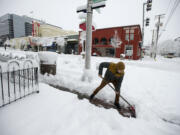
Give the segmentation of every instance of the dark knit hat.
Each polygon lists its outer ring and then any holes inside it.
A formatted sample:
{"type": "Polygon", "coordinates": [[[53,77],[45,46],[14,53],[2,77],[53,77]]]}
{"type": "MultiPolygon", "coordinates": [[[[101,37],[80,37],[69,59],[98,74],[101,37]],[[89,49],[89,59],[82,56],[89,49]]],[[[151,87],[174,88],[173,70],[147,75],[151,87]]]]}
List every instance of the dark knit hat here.
{"type": "Polygon", "coordinates": [[[118,62],[116,65],[118,70],[124,70],[125,68],[125,64],[122,62],[118,62]]]}

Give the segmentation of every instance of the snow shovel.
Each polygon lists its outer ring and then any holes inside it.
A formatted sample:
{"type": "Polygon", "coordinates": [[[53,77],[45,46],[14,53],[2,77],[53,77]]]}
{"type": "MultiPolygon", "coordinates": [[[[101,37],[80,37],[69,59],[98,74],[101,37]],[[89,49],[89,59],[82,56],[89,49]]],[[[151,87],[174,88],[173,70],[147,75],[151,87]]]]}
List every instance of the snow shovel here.
{"type": "MultiPolygon", "coordinates": [[[[136,119],[136,114],[134,106],[132,105],[120,94],[120,97],[130,106],[128,108],[132,115],[132,117],[135,117],[136,119]]],[[[108,83],[108,84],[115,92],[115,89],[112,85],[108,83]]],[[[100,78],[105,79],[103,77],[100,78]]]]}

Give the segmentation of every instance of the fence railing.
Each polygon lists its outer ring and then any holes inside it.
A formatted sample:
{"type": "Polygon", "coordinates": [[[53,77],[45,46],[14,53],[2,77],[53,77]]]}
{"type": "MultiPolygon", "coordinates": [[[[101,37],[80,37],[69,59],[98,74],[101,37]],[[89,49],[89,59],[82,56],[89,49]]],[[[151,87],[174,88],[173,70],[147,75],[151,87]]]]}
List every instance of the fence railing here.
{"type": "MultiPolygon", "coordinates": [[[[10,65],[14,62],[10,62],[12,63],[9,63],[7,72],[2,72],[2,69],[0,65],[0,107],[2,107],[24,97],[25,97],[34,93],[39,93],[38,78],[38,67],[29,67],[29,65],[28,64],[28,68],[19,69],[15,69],[13,66],[12,70],[9,70],[10,65]]],[[[25,62],[23,63],[28,63],[26,62],[25,62]]],[[[17,64],[18,66],[18,63],[17,64]]]]}

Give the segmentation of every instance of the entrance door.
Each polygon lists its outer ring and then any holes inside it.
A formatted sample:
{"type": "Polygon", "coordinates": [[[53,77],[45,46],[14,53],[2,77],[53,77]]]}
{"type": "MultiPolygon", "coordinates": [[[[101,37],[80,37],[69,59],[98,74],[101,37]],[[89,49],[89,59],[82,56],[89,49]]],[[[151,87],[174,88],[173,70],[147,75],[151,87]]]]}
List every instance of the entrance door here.
{"type": "Polygon", "coordinates": [[[133,45],[125,45],[125,55],[129,57],[130,59],[133,55],[133,45]]]}

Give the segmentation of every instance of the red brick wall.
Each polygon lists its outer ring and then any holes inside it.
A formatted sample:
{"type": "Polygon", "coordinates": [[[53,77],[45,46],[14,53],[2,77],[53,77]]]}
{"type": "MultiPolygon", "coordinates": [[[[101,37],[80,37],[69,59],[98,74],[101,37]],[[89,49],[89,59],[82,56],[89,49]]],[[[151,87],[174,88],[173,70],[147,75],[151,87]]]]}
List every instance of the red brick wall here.
{"type": "MultiPolygon", "coordinates": [[[[116,27],[110,28],[98,29],[94,31],[93,30],[92,37],[92,48],[98,47],[99,48],[103,48],[107,47],[109,48],[113,48],[113,46],[111,46],[109,39],[113,37],[115,33],[115,31],[119,32],[117,33],[119,37],[122,42],[121,46],[118,49],[117,47],[115,53],[116,51],[115,57],[119,58],[120,56],[120,54],[125,53],[125,45],[131,44],[132,46],[133,44],[133,54],[132,59],[136,60],[140,58],[139,54],[138,56],[139,43],[141,40],[141,33],[140,26],[138,25],[134,25],[130,26],[116,27]],[[125,41],[126,30],[124,29],[134,29],[134,40],[130,40],[129,43],[126,39],[125,41]],[[107,43],[106,45],[102,45],[100,42],[100,41],[102,38],[106,38],[107,39],[107,43]],[[99,44],[94,45],[94,40],[96,37],[99,41],[99,44]]],[[[80,43],[79,44],[79,52],[83,51],[82,50],[82,47],[80,43]]],[[[93,55],[93,50],[95,49],[92,49],[92,53],[93,55]]],[[[128,58],[127,56],[126,58],[128,58]]]]}

